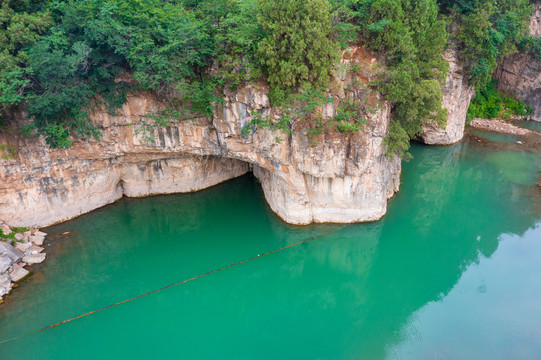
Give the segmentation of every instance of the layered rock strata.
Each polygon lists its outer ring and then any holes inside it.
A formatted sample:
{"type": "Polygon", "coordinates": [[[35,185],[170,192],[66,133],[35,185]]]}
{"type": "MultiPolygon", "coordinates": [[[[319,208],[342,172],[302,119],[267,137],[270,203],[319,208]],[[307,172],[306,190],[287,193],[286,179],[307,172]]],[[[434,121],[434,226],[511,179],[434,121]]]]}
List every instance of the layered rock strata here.
{"type": "MultiPolygon", "coordinates": [[[[132,95],[115,116],[102,109],[90,115],[103,134],[101,141],[75,142],[70,149],[49,149],[41,138],[26,138],[3,134],[0,143],[19,149],[12,159],[0,159],[0,216],[13,226],[43,226],[67,220],[126,196],[134,196],[195,191],[241,175],[252,169],[260,180],[269,206],[285,221],[295,224],[308,224],[314,222],[352,222],[377,220],[385,214],[388,199],[399,189],[400,158],[389,159],[385,154],[383,139],[387,134],[391,107],[384,102],[374,110],[362,113],[367,121],[363,129],[352,135],[330,130],[323,135],[308,136],[308,125],[297,119],[291,125],[294,130],[291,136],[269,128],[243,132],[256,112],[276,122],[282,114],[270,107],[266,85],[246,85],[237,91],[225,93],[225,102],[217,107],[213,117],[176,121],[165,127],[150,128],[148,114],[156,114],[166,106],[151,95],[132,95]]],[[[348,72],[349,64],[367,57],[361,48],[353,48],[348,51],[342,62],[343,72],[333,79],[329,92],[336,100],[319,109],[326,119],[332,118],[343,100],[349,99],[362,105],[367,97],[366,77],[348,72]]]]}
{"type": "Polygon", "coordinates": [[[466,114],[471,100],[475,93],[474,89],[469,85],[463,74],[463,68],[458,59],[456,50],[447,48],[442,57],[449,62],[449,70],[445,85],[443,87],[443,94],[442,107],[447,109],[447,121],[446,126],[442,128],[435,124],[424,126],[421,138],[424,143],[434,145],[448,145],[453,144],[459,141],[463,138],[466,119],[466,114]]]}

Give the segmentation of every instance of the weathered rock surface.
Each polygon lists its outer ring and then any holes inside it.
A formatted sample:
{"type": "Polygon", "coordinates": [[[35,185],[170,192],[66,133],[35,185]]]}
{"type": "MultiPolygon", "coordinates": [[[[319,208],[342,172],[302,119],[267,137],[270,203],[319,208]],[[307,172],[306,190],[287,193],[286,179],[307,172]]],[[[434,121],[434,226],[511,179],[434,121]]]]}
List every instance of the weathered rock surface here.
{"type": "Polygon", "coordinates": [[[1,254],[8,257],[13,261],[11,262],[17,262],[21,260],[21,259],[24,255],[25,254],[15,248],[11,245],[5,242],[1,241],[0,242],[0,254],[1,254]]]}
{"type": "Polygon", "coordinates": [[[541,36],[541,3],[538,2],[535,6],[535,9],[530,19],[530,34],[537,37],[541,36]]]}
{"type": "Polygon", "coordinates": [[[23,268],[22,266],[15,264],[12,269],[11,274],[10,272],[11,281],[15,282],[19,281],[29,274],[29,271],[23,268]]]}
{"type": "Polygon", "coordinates": [[[23,252],[27,251],[30,247],[34,246],[32,242],[24,242],[22,243],[17,243],[15,246],[19,251],[23,252]]]}
{"type": "MultiPolygon", "coordinates": [[[[514,54],[506,57],[496,70],[494,76],[498,81],[498,88],[503,91],[510,94],[523,101],[533,108],[533,113],[532,120],[541,121],[541,61],[531,52],[514,54]]],[[[541,36],[541,3],[535,4],[535,10],[530,20],[530,34],[536,36],[541,36]]]]}
{"type": "Polygon", "coordinates": [[[3,273],[7,272],[7,271],[11,266],[13,264],[13,260],[8,256],[6,255],[0,255],[0,274],[3,273]]]}
{"type": "Polygon", "coordinates": [[[39,246],[43,245],[43,244],[45,237],[43,236],[33,235],[29,237],[29,241],[30,241],[34,244],[39,246]]]}
{"type": "Polygon", "coordinates": [[[6,288],[10,287],[11,279],[8,273],[6,272],[2,273],[0,273],[0,287],[6,288]]]}
{"type": "Polygon", "coordinates": [[[467,111],[471,100],[475,93],[474,89],[468,84],[467,79],[464,78],[462,65],[458,62],[456,50],[452,49],[447,49],[444,53],[443,58],[449,62],[449,70],[445,85],[443,87],[443,96],[442,107],[447,109],[447,123],[444,130],[436,125],[428,125],[423,127],[423,133],[420,135],[424,143],[434,145],[448,145],[453,144],[459,141],[463,138],[467,111]]]}
{"type": "MultiPolygon", "coordinates": [[[[226,92],[224,104],[218,106],[212,118],[197,118],[175,122],[166,127],[152,130],[149,134],[154,140],[148,141],[141,123],[149,120],[146,116],[163,109],[164,105],[150,95],[129,96],[127,103],[114,116],[103,110],[90,115],[103,134],[101,141],[75,142],[70,149],[50,150],[42,140],[17,138],[13,136],[0,138],[0,142],[14,145],[20,150],[14,160],[0,160],[0,217],[13,226],[44,226],[69,219],[115,201],[124,195],[134,197],[154,194],[196,191],[244,174],[252,167],[260,180],[267,200],[274,211],[287,222],[298,224],[317,222],[353,222],[377,220],[385,214],[388,199],[398,190],[401,165],[399,158],[390,159],[386,156],[383,139],[387,133],[390,116],[390,106],[384,103],[375,114],[367,111],[365,128],[352,136],[335,132],[309,139],[306,127],[300,122],[294,122],[295,132],[289,136],[267,129],[260,129],[246,136],[241,132],[256,112],[276,118],[281,114],[269,106],[266,86],[248,85],[234,93],[226,92]],[[275,141],[276,137],[282,137],[280,144],[275,141]]],[[[321,112],[327,117],[333,116],[341,101],[347,98],[362,102],[364,87],[352,88],[352,77],[347,75],[334,79],[329,91],[338,100],[324,107],[321,112]]],[[[365,56],[362,49],[353,47],[343,61],[343,67],[365,56]]]]}
{"type": "Polygon", "coordinates": [[[24,256],[22,260],[26,263],[30,265],[40,263],[44,261],[46,257],[46,254],[42,253],[36,253],[38,254],[26,255],[24,256]]]}

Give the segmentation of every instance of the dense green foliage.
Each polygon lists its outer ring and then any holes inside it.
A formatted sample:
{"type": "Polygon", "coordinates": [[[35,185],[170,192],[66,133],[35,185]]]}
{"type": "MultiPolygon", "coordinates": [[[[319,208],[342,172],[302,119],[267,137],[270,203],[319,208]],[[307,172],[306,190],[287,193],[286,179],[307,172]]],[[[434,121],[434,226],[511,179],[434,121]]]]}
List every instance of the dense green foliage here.
{"type": "Polygon", "coordinates": [[[485,88],[478,92],[478,93],[471,103],[467,113],[467,120],[470,121],[474,118],[484,118],[488,119],[493,118],[508,118],[514,115],[521,116],[527,115],[532,110],[521,101],[500,93],[497,89],[494,81],[490,81],[485,88]]]}
{"type": "Polygon", "coordinates": [[[438,17],[438,7],[435,0],[410,1],[406,0],[365,0],[359,10],[359,18],[364,27],[364,39],[372,49],[383,52],[388,63],[388,69],[376,84],[379,88],[394,105],[394,119],[390,131],[390,136],[387,140],[389,153],[397,153],[403,157],[409,146],[409,139],[418,135],[422,130],[422,124],[435,123],[444,126],[446,119],[446,111],[441,108],[442,95],[442,86],[449,65],[441,57],[447,43],[446,23],[438,17]]]}
{"type": "Polygon", "coordinates": [[[442,10],[449,14],[450,20],[459,30],[455,37],[461,51],[461,57],[471,78],[470,83],[477,89],[482,89],[491,81],[493,72],[503,57],[517,51],[517,47],[527,32],[529,21],[533,8],[529,0],[447,0],[441,2],[442,10]]]}
{"type": "Polygon", "coordinates": [[[32,44],[36,42],[52,23],[49,13],[42,10],[38,1],[31,2],[28,0],[4,0],[0,5],[0,125],[3,113],[12,106],[16,105],[27,98],[27,94],[25,90],[29,83],[26,66],[28,62],[28,55],[27,50],[32,44]]]}
{"type": "MultiPolygon", "coordinates": [[[[424,124],[435,123],[444,127],[446,114],[441,107],[443,82],[447,71],[447,63],[441,58],[449,39],[458,49],[472,83],[479,89],[485,89],[498,62],[519,47],[541,52],[537,40],[525,37],[528,17],[532,9],[527,0],[202,0],[6,0],[0,7],[0,108],[4,110],[24,100],[35,129],[54,147],[69,147],[74,135],[84,138],[99,137],[99,132],[89,119],[89,111],[95,106],[107,106],[112,111],[123,103],[127,92],[150,91],[169,101],[171,110],[154,123],[167,124],[167,118],[189,118],[195,115],[210,116],[225,87],[234,90],[246,82],[264,80],[270,85],[270,96],[274,106],[280,106],[285,119],[276,126],[290,132],[289,121],[295,117],[306,121],[313,134],[331,129],[348,132],[359,130],[363,121],[358,105],[348,101],[341,104],[336,118],[324,120],[313,107],[329,101],[323,91],[334,73],[339,54],[353,42],[362,44],[377,52],[382,64],[378,75],[370,85],[392,103],[393,119],[386,143],[390,154],[406,155],[410,138],[418,136],[424,124]]],[[[486,108],[483,94],[471,109],[484,114],[486,108]]],[[[267,119],[257,119],[253,122],[265,128],[267,119]]]]}
{"type": "Polygon", "coordinates": [[[541,60],[541,37],[531,36],[527,36],[522,39],[519,45],[519,50],[524,51],[530,51],[536,58],[541,60]]]}
{"type": "Polygon", "coordinates": [[[331,69],[338,58],[339,45],[331,39],[332,27],[331,4],[326,0],[276,0],[272,1],[260,0],[260,14],[258,19],[266,34],[257,47],[268,76],[267,79],[271,88],[270,98],[279,103],[283,102],[289,93],[300,86],[305,86],[310,83],[317,87],[326,86],[331,69]]]}
{"type": "Polygon", "coordinates": [[[28,111],[35,120],[34,124],[46,137],[49,144],[55,147],[66,147],[70,145],[70,130],[76,130],[80,137],[98,136],[98,132],[88,119],[88,109],[98,100],[97,95],[114,107],[123,104],[128,83],[116,80],[123,70],[129,70],[139,89],[156,91],[160,95],[174,101],[169,95],[175,90],[180,94],[179,98],[190,102],[197,111],[210,112],[210,98],[202,75],[206,69],[211,51],[209,45],[209,37],[203,29],[202,23],[182,7],[159,0],[147,0],[143,2],[132,0],[69,0],[50,7],[56,23],[47,34],[29,50],[29,64],[33,74],[35,97],[29,102],[28,111]]]}

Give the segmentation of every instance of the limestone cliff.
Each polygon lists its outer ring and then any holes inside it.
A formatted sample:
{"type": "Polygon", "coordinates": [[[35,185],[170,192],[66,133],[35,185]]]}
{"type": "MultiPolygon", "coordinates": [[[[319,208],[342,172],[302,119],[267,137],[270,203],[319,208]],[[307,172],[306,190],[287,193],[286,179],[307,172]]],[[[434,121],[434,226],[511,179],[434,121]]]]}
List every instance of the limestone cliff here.
{"type": "Polygon", "coordinates": [[[420,137],[424,143],[434,145],[449,145],[460,141],[463,137],[467,111],[471,100],[475,93],[473,88],[468,84],[467,79],[464,78],[462,65],[459,63],[456,50],[447,48],[442,57],[449,62],[449,70],[445,85],[443,87],[443,96],[442,107],[447,109],[447,123],[445,128],[441,128],[436,125],[428,125],[423,127],[423,132],[420,137]]]}
{"type": "MultiPolygon", "coordinates": [[[[541,60],[531,53],[519,53],[506,57],[496,70],[494,77],[498,80],[498,88],[503,91],[512,95],[523,101],[534,109],[532,119],[537,121],[541,121],[541,60]]],[[[534,36],[541,36],[541,3],[535,4],[535,9],[530,20],[530,33],[534,36]]]]}
{"type": "MultiPolygon", "coordinates": [[[[173,122],[169,126],[155,128],[146,136],[143,124],[148,121],[148,116],[164,108],[164,104],[151,95],[132,95],[117,114],[109,114],[103,108],[90,115],[103,134],[101,141],[76,141],[70,149],[49,149],[41,138],[24,138],[4,133],[0,137],[0,143],[19,149],[14,159],[0,159],[0,217],[13,226],[45,226],[72,218],[114,201],[125,195],[131,197],[168,193],[195,191],[241,175],[252,169],[260,180],[269,206],[285,221],[295,224],[306,224],[314,222],[352,222],[377,220],[385,214],[388,199],[399,189],[400,158],[388,159],[382,141],[387,132],[390,116],[390,105],[384,102],[375,112],[367,111],[365,128],[353,135],[332,131],[314,138],[307,135],[307,130],[299,120],[292,124],[296,131],[288,136],[264,128],[244,136],[242,130],[257,111],[277,119],[279,111],[270,107],[266,86],[253,84],[225,94],[225,102],[216,108],[214,116],[173,122]],[[274,140],[279,136],[283,138],[282,143],[274,140]]],[[[339,104],[347,98],[359,101],[367,86],[358,85],[359,77],[346,72],[333,80],[331,93],[337,100],[321,109],[326,117],[333,116],[339,104]]],[[[352,48],[341,62],[344,68],[362,54],[362,48],[352,48]]]]}

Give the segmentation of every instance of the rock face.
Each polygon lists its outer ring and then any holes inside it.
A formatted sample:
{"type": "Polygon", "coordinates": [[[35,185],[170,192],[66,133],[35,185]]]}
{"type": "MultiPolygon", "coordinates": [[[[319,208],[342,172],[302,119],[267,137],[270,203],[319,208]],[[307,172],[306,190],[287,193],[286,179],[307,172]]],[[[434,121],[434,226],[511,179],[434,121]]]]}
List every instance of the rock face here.
{"type": "Polygon", "coordinates": [[[534,11],[530,19],[530,34],[537,37],[541,36],[541,3],[536,3],[534,11]]]}
{"type": "MultiPolygon", "coordinates": [[[[518,53],[507,57],[499,66],[493,76],[498,80],[498,88],[503,91],[512,95],[523,101],[534,109],[532,119],[537,121],[541,121],[541,61],[531,53],[518,53]]],[[[530,34],[536,36],[541,36],[541,3],[535,4],[535,10],[530,20],[530,34]]]]}
{"type": "Polygon", "coordinates": [[[421,137],[424,143],[434,145],[449,145],[460,141],[463,137],[467,111],[471,100],[475,93],[474,89],[470,86],[462,74],[463,67],[458,62],[456,50],[452,49],[447,49],[442,57],[449,62],[449,72],[443,90],[443,96],[442,107],[447,109],[447,123],[445,129],[440,128],[436,125],[424,126],[421,137]]]}
{"type": "MultiPolygon", "coordinates": [[[[388,199],[398,190],[401,165],[399,158],[387,158],[382,140],[387,133],[391,107],[385,103],[375,112],[366,112],[367,122],[364,129],[352,135],[334,131],[310,138],[302,121],[293,121],[293,136],[268,129],[258,129],[246,135],[242,131],[256,112],[277,120],[281,113],[270,107],[266,85],[247,85],[234,92],[225,92],[225,103],[216,107],[213,118],[196,118],[172,123],[166,127],[150,129],[142,124],[150,120],[147,116],[163,109],[165,105],[150,95],[129,96],[127,103],[113,116],[103,109],[90,115],[103,134],[101,141],[75,142],[70,149],[49,150],[43,140],[3,136],[0,142],[18,147],[19,151],[13,160],[0,159],[0,217],[13,226],[45,226],[72,218],[114,201],[123,196],[135,197],[156,194],[196,191],[241,175],[252,169],[261,182],[267,200],[273,210],[285,221],[296,224],[306,224],[314,222],[352,222],[377,220],[385,214],[388,199]]],[[[333,80],[329,92],[337,99],[320,110],[328,118],[334,115],[340,103],[346,99],[360,100],[366,88],[362,86],[352,89],[352,79],[357,77],[346,72],[341,77],[333,80]]],[[[352,48],[342,63],[344,68],[363,55],[362,49],[352,48]]]]}

